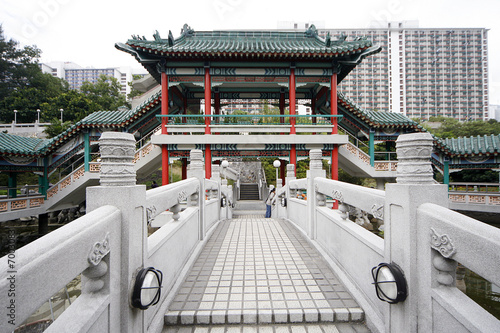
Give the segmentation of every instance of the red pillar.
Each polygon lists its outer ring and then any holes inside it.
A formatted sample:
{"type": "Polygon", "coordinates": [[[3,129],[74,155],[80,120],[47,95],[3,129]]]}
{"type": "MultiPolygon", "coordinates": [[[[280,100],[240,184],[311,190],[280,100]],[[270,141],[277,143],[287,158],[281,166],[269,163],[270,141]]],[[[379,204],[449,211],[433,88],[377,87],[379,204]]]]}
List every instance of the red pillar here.
{"type": "MultiPolygon", "coordinates": [[[[296,113],[295,112],[296,99],[295,88],[296,85],[295,78],[294,68],[291,68],[290,76],[289,89],[289,113],[292,117],[290,117],[290,122],[291,126],[290,133],[291,134],[295,135],[296,133],[295,125],[296,121],[295,117],[293,117],[296,113]]],[[[297,162],[296,149],[296,145],[292,143],[290,153],[290,163],[295,166],[295,173],[296,175],[297,162]]]]}
{"type": "Polygon", "coordinates": [[[183,158],[181,159],[182,163],[182,167],[181,170],[182,168],[181,174],[182,172],[181,179],[183,180],[187,179],[187,158],[183,158]]]}
{"type": "MultiPolygon", "coordinates": [[[[333,73],[331,79],[331,115],[338,115],[337,87],[337,73],[333,73]]],[[[338,180],[338,145],[335,145],[332,151],[331,170],[332,180],[338,180]]],[[[338,134],[338,130],[337,117],[332,118],[332,134],[338,134]]],[[[333,205],[333,209],[338,209],[338,203],[336,200],[333,205]]]]}
{"type": "MultiPolygon", "coordinates": [[[[337,75],[338,74],[334,73],[331,78],[331,99],[330,97],[331,103],[331,115],[337,115],[338,113],[337,89],[337,75]]],[[[332,118],[332,134],[337,134],[338,132],[337,122],[337,118],[335,117],[336,118],[332,118]]]]}
{"type": "Polygon", "coordinates": [[[290,76],[289,89],[289,114],[293,117],[290,117],[290,119],[291,129],[290,134],[296,134],[295,124],[296,122],[296,118],[294,117],[296,113],[296,84],[295,77],[294,68],[291,68],[290,76]]]}
{"type": "MultiPolygon", "coordinates": [[[[280,94],[279,105],[280,115],[284,115],[285,109],[285,96],[284,92],[281,92],[280,94]]],[[[284,122],[284,117],[280,117],[280,123],[283,124],[284,122]]]]}
{"type": "MultiPolygon", "coordinates": [[[[317,122],[317,117],[315,117],[316,113],[316,100],[317,96],[313,96],[313,98],[311,100],[311,115],[313,115],[312,120],[313,125],[315,125],[317,122]]],[[[316,132],[313,132],[312,135],[316,135],[316,132]]]]}
{"type": "Polygon", "coordinates": [[[280,169],[280,174],[282,182],[282,185],[285,185],[286,171],[286,165],[285,161],[281,160],[279,161],[281,162],[280,169]]]}
{"type": "MultiPolygon", "coordinates": [[[[218,92],[215,93],[214,106],[214,114],[216,115],[220,115],[220,93],[218,92]]],[[[220,123],[220,118],[218,117],[214,119],[216,123],[220,123]]]]}
{"type": "MultiPolygon", "coordinates": [[[[211,134],[210,125],[210,117],[207,116],[211,114],[211,82],[209,68],[205,68],[205,78],[204,82],[205,90],[205,115],[208,117],[205,117],[205,134],[211,134]]],[[[212,160],[210,144],[206,144],[205,151],[205,177],[210,180],[211,176],[211,158],[212,160]]]]}
{"type": "MultiPolygon", "coordinates": [[[[161,76],[161,82],[162,86],[161,90],[162,94],[161,109],[161,115],[168,115],[168,78],[166,73],[162,71],[161,76]]],[[[168,147],[165,143],[162,147],[162,185],[167,185],[169,182],[169,158],[168,147]]],[[[167,126],[167,117],[162,117],[161,124],[161,133],[165,135],[168,134],[166,124],[167,126]]]]}

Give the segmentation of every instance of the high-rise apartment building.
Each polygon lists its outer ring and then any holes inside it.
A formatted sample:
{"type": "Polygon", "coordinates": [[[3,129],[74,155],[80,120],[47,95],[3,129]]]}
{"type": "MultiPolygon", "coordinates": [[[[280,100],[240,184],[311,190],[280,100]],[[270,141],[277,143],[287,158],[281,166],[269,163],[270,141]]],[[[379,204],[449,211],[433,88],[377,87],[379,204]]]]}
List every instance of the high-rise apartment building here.
{"type": "MultiPolygon", "coordinates": [[[[419,28],[417,20],[416,21],[390,22],[383,28],[351,29],[329,29],[318,27],[319,35],[325,37],[329,32],[332,38],[343,34],[349,39],[365,37],[382,46],[381,52],[366,59],[347,76],[339,86],[339,90],[362,107],[372,110],[399,112],[411,117],[426,119],[432,116],[441,116],[452,117],[462,121],[467,120],[488,119],[492,116],[489,111],[488,70],[488,53],[487,28],[419,28]]],[[[286,22],[288,29],[306,29],[305,23],[298,24],[286,22]]],[[[284,28],[282,21],[279,27],[284,28]]]]}
{"type": "Polygon", "coordinates": [[[113,77],[117,79],[121,86],[121,93],[125,95],[131,92],[128,82],[132,81],[132,73],[131,69],[127,67],[113,68],[84,68],[72,62],[52,62],[41,64],[41,68],[44,73],[49,73],[56,77],[64,79],[69,83],[71,89],[75,89],[78,90],[85,81],[92,83],[96,83],[101,74],[109,77],[113,77]]]}

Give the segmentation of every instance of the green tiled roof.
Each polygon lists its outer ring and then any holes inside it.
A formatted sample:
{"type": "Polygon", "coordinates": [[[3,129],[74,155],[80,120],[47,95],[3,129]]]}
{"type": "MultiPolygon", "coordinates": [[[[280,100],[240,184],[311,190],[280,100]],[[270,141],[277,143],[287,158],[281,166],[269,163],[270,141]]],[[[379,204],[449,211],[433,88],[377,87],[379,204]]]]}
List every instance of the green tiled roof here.
{"type": "Polygon", "coordinates": [[[145,113],[160,102],[161,93],[155,93],[140,105],[131,110],[105,111],[98,111],[91,114],[75,124],[65,131],[52,139],[46,139],[30,138],[4,133],[0,133],[0,154],[9,155],[18,155],[41,156],[55,150],[61,145],[65,143],[67,139],[78,133],[82,128],[97,127],[113,127],[120,128],[126,126],[145,113]]]}
{"type": "Polygon", "coordinates": [[[384,127],[415,127],[418,132],[423,128],[417,123],[404,115],[399,113],[376,111],[372,111],[366,110],[358,106],[348,98],[339,92],[338,95],[338,100],[339,104],[352,113],[352,114],[368,124],[369,126],[377,128],[384,127]]]}
{"type": "Polygon", "coordinates": [[[48,139],[44,139],[25,137],[4,133],[0,133],[0,153],[6,155],[23,155],[36,156],[45,154],[47,144],[52,140],[48,139]]]}
{"type": "Polygon", "coordinates": [[[485,136],[466,137],[439,139],[438,146],[439,148],[452,156],[488,155],[497,155],[500,151],[500,135],[483,135],[485,136]]]}
{"type": "Polygon", "coordinates": [[[195,31],[185,25],[179,38],[173,39],[171,32],[168,39],[162,39],[157,32],[154,36],[154,40],[147,40],[142,37],[136,37],[128,40],[126,44],[136,50],[170,57],[197,57],[216,54],[220,56],[242,54],[258,54],[263,57],[280,57],[285,56],[293,58],[326,57],[337,57],[361,52],[372,46],[372,42],[365,39],[360,39],[353,41],[347,41],[343,39],[331,40],[329,36],[325,39],[319,37],[314,26],[305,32],[257,31],[195,31]]]}
{"type": "Polygon", "coordinates": [[[181,32],[181,36],[175,39],[170,31],[168,38],[161,38],[157,31],[154,35],[154,40],[148,40],[144,37],[134,36],[125,43],[116,43],[115,47],[134,56],[149,72],[159,83],[160,81],[157,64],[166,60],[166,64],[176,60],[183,62],[190,61],[204,62],[219,61],[231,62],[238,61],[280,61],[287,63],[304,60],[308,62],[322,63],[322,65],[331,68],[335,65],[339,65],[338,81],[340,82],[363,58],[381,51],[381,47],[373,45],[371,41],[360,37],[347,41],[345,35],[333,40],[329,35],[324,39],[318,36],[318,32],[313,24],[306,32],[271,31],[195,31],[185,24],[181,32]]]}

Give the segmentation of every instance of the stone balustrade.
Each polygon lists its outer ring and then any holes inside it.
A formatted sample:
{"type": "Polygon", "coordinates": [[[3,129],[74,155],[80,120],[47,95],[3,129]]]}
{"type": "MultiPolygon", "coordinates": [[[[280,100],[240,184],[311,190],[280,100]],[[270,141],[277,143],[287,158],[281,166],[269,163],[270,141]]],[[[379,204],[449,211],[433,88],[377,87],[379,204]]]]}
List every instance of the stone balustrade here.
{"type": "MultiPolygon", "coordinates": [[[[500,322],[455,288],[455,265],[459,262],[495,284],[500,285],[500,230],[448,210],[448,187],[431,182],[428,170],[430,154],[427,148],[429,136],[402,135],[397,147],[403,149],[398,167],[398,184],[387,184],[386,192],[326,179],[320,163],[321,150],[310,151],[311,164],[306,179],[295,179],[293,165],[288,165],[285,185],[277,190],[276,216],[292,222],[317,248],[364,311],[367,325],[374,332],[436,332],[458,327],[465,331],[500,332],[500,322]],[[404,302],[390,305],[377,299],[370,275],[371,268],[382,262],[395,263],[402,269],[409,289],[408,297],[404,302]],[[384,239],[348,220],[347,206],[353,206],[385,222],[384,239]],[[327,196],[341,203],[339,209],[328,208],[325,203],[327,196]],[[300,190],[307,193],[306,201],[296,198],[300,190]]],[[[188,179],[147,191],[144,185],[136,185],[131,167],[135,152],[131,147],[134,138],[124,133],[103,133],[101,145],[104,152],[101,173],[101,185],[87,188],[87,215],[0,259],[0,265],[10,269],[0,271],[0,293],[7,296],[13,287],[15,292],[8,304],[14,304],[15,310],[2,306],[1,314],[5,319],[13,310],[15,324],[0,320],[0,331],[10,332],[50,297],[78,275],[82,273],[82,295],[49,327],[48,332],[162,332],[164,324],[164,314],[192,264],[219,220],[230,216],[230,208],[221,207],[222,198],[232,204],[233,189],[218,177],[206,181],[202,151],[191,151],[188,179]],[[158,304],[145,310],[130,307],[130,295],[138,270],[151,266],[163,272],[162,293],[158,304]],[[173,218],[148,237],[148,224],[167,210],[173,218]]]]}

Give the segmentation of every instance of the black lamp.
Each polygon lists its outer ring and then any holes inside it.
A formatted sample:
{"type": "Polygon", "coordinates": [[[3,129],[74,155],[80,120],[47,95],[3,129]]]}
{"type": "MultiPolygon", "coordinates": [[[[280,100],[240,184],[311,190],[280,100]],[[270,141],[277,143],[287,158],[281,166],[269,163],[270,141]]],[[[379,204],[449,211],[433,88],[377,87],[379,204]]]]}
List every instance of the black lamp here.
{"type": "Polygon", "coordinates": [[[406,280],[402,271],[396,264],[381,263],[377,266],[372,268],[372,274],[377,296],[381,300],[393,304],[404,301],[407,296],[407,285],[406,280]]]}
{"type": "Polygon", "coordinates": [[[136,277],[132,295],[131,305],[136,308],[144,310],[155,304],[159,302],[161,296],[161,292],[163,275],[161,271],[157,270],[153,267],[147,267],[149,268],[144,268],[139,271],[136,277]]]}

